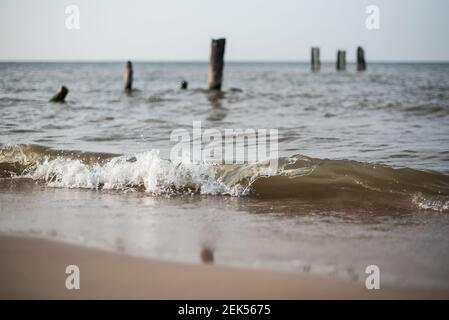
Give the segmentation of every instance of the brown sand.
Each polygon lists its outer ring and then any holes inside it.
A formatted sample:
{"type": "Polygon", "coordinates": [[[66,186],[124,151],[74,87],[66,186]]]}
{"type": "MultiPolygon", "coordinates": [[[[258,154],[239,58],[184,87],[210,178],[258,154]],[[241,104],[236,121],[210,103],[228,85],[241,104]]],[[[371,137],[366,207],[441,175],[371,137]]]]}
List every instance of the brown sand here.
{"type": "Polygon", "coordinates": [[[206,265],[191,265],[150,260],[128,256],[38,239],[7,237],[0,237],[0,298],[5,299],[25,298],[76,299],[84,298],[91,299],[101,298],[110,299],[120,298],[149,299],[330,299],[386,299],[405,298],[409,299],[420,298],[449,298],[449,291],[406,289],[393,289],[367,290],[362,284],[303,274],[294,274],[264,271],[244,270],[206,265]],[[65,271],[66,265],[77,264],[80,269],[80,290],[67,290],[65,286],[66,275],[65,271]]]}

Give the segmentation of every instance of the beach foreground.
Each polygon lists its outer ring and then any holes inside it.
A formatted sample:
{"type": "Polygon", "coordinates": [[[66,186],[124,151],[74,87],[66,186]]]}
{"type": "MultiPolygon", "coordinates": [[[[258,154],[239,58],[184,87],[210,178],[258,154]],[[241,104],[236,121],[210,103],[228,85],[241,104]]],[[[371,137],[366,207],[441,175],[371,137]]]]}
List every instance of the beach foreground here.
{"type": "Polygon", "coordinates": [[[207,265],[194,265],[150,260],[39,239],[0,236],[0,299],[92,299],[96,298],[113,299],[313,299],[414,299],[418,298],[431,299],[448,299],[449,294],[448,290],[427,290],[382,288],[378,290],[367,290],[362,283],[340,281],[329,278],[309,275],[227,268],[207,265]],[[65,268],[72,263],[80,267],[80,290],[68,290],[65,286],[66,277],[65,268]]]}

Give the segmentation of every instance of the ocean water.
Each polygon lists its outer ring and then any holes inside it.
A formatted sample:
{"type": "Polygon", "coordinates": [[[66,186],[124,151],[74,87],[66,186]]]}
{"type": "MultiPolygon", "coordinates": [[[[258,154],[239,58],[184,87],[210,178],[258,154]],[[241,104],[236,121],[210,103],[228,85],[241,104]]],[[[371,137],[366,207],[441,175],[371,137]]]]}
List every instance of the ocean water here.
{"type": "Polygon", "coordinates": [[[364,281],[366,265],[379,265],[383,284],[387,285],[449,288],[449,94],[449,64],[369,63],[367,72],[357,72],[351,63],[346,72],[336,72],[333,64],[324,64],[320,73],[312,73],[306,63],[226,63],[223,93],[206,92],[207,63],[134,63],[134,91],[130,96],[122,93],[124,63],[0,63],[0,232],[6,234],[33,235],[142,256],[177,261],[260,268],[297,272],[307,272],[364,281]],[[169,160],[174,143],[169,139],[173,130],[182,129],[192,132],[192,121],[201,121],[202,129],[278,129],[278,170],[270,170],[265,162],[219,165],[205,162],[193,163],[169,160]],[[65,104],[49,103],[49,98],[63,84],[70,90],[65,104]],[[189,90],[178,90],[180,80],[189,81],[189,90]]]}

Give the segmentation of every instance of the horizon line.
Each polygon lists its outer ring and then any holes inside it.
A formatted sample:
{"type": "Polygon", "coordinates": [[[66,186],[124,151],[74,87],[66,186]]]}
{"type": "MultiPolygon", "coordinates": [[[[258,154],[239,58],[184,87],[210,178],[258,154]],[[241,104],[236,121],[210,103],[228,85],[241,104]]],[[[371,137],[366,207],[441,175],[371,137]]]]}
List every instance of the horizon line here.
{"type": "MultiPolygon", "coordinates": [[[[161,59],[150,59],[146,60],[142,59],[101,59],[103,60],[95,59],[82,59],[78,60],[66,59],[0,59],[0,63],[122,63],[128,61],[135,63],[208,63],[208,60],[173,60],[169,59],[165,60],[161,59]]],[[[261,60],[256,59],[252,60],[238,59],[234,59],[230,60],[225,60],[226,63],[310,63],[310,60],[302,60],[304,59],[293,60],[282,59],[276,60],[261,60]]],[[[400,63],[443,64],[449,63],[449,60],[369,60],[366,62],[370,63],[379,64],[400,63]]],[[[333,64],[337,60],[321,60],[321,64],[333,64]]],[[[356,60],[348,60],[347,63],[351,64],[356,62],[356,60]]]]}

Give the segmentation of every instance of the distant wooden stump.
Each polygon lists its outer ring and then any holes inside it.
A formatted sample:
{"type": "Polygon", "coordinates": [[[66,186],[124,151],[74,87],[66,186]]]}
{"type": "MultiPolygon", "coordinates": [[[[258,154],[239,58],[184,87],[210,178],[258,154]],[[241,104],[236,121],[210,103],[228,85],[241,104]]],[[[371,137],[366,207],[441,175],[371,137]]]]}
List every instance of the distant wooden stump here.
{"type": "Polygon", "coordinates": [[[221,90],[222,84],[223,73],[224,61],[224,56],[226,39],[213,39],[211,45],[211,50],[209,66],[208,75],[208,84],[209,90],[221,90]]]}
{"type": "Polygon", "coordinates": [[[365,71],[366,69],[366,63],[364,55],[364,51],[362,47],[359,46],[357,49],[357,70],[360,71],[365,71]]]}
{"type": "Polygon", "coordinates": [[[320,70],[320,49],[317,47],[312,47],[311,52],[311,70],[315,72],[320,70]]]}
{"type": "Polygon", "coordinates": [[[65,102],[65,98],[67,95],[69,91],[65,86],[62,86],[59,91],[55,94],[54,95],[50,100],[52,102],[57,102],[61,103],[65,102]]]}
{"type": "Polygon", "coordinates": [[[125,68],[124,81],[124,90],[126,93],[130,93],[132,92],[133,74],[133,67],[131,61],[127,61],[125,68]]]}
{"type": "Polygon", "coordinates": [[[336,68],[338,71],[342,71],[346,70],[346,51],[344,50],[338,50],[337,55],[337,59],[336,68]]]}
{"type": "Polygon", "coordinates": [[[180,89],[183,90],[187,90],[188,88],[188,82],[186,80],[182,80],[180,83],[180,89]]]}

